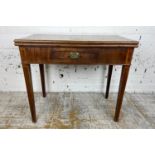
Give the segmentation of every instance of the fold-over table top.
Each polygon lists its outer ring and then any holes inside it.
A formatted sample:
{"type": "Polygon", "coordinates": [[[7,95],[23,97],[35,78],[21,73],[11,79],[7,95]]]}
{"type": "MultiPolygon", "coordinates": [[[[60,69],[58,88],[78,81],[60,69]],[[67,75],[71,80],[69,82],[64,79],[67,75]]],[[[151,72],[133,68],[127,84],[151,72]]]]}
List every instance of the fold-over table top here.
{"type": "Polygon", "coordinates": [[[138,43],[140,42],[134,40],[128,39],[120,36],[114,35],[74,35],[66,34],[68,35],[58,34],[34,34],[27,37],[19,39],[15,39],[14,41],[16,46],[86,46],[107,47],[116,47],[138,47],[138,43]]]}

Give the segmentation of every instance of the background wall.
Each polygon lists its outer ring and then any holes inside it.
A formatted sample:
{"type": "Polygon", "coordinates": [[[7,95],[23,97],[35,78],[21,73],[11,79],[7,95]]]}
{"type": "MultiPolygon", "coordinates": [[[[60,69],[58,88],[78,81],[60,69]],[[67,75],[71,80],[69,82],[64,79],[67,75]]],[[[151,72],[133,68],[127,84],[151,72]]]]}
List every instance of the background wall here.
{"type": "MultiPolygon", "coordinates": [[[[97,34],[101,35],[104,34],[121,35],[133,39],[140,41],[140,46],[136,49],[134,54],[128,82],[127,86],[126,91],[131,92],[148,92],[155,93],[155,27],[0,27],[0,91],[25,91],[25,86],[19,53],[18,48],[14,46],[13,39],[23,37],[35,33],[54,33],[85,34],[97,34]]],[[[95,91],[99,92],[101,91],[105,92],[107,70],[107,66],[97,65],[90,66],[86,65],[79,66],[73,65],[46,65],[46,77],[47,87],[48,91],[95,91]]],[[[41,91],[41,86],[40,81],[39,70],[38,65],[32,65],[33,82],[35,91],[41,91]]],[[[118,84],[120,76],[120,66],[115,66],[112,78],[111,87],[111,92],[116,92],[118,89],[118,84]]]]}

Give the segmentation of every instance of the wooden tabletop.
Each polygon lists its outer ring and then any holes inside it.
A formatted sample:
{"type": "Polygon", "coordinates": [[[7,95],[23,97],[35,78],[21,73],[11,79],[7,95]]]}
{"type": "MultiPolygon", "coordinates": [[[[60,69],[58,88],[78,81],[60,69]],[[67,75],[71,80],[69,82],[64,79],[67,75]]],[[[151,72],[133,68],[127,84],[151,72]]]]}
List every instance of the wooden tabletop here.
{"type": "Polygon", "coordinates": [[[128,39],[120,36],[114,35],[71,35],[45,34],[33,34],[33,35],[23,38],[14,40],[16,46],[37,45],[41,45],[39,46],[46,45],[54,46],[59,45],[66,45],[64,46],[71,45],[81,45],[85,46],[89,45],[104,46],[117,46],[122,47],[120,46],[127,47],[137,47],[139,42],[134,40],[128,39]]]}

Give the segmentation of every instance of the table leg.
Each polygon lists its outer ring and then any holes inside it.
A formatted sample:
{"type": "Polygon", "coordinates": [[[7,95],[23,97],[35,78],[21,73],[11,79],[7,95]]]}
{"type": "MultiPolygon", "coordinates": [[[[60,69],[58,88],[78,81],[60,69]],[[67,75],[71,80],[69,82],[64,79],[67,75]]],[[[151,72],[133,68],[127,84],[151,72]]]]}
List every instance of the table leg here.
{"type": "Polygon", "coordinates": [[[23,64],[22,67],[23,65],[23,70],[25,78],[25,80],[27,91],[29,103],[31,114],[33,123],[34,122],[36,122],[36,116],[35,105],[34,96],[33,89],[32,80],[31,71],[30,64],[23,64]]]}
{"type": "Polygon", "coordinates": [[[45,88],[46,90],[45,85],[45,81],[44,68],[44,64],[39,64],[40,71],[41,83],[42,87],[42,91],[43,97],[46,97],[46,91],[45,88]]]}
{"type": "Polygon", "coordinates": [[[105,98],[107,99],[109,95],[109,91],[111,79],[113,67],[113,65],[109,65],[108,69],[108,73],[107,82],[106,91],[105,98]]]}
{"type": "Polygon", "coordinates": [[[130,67],[130,65],[123,65],[122,68],[121,76],[120,80],[119,89],[117,100],[117,103],[115,111],[114,121],[116,121],[116,123],[119,119],[119,116],[122,104],[124,94],[127,81],[130,67]]]}

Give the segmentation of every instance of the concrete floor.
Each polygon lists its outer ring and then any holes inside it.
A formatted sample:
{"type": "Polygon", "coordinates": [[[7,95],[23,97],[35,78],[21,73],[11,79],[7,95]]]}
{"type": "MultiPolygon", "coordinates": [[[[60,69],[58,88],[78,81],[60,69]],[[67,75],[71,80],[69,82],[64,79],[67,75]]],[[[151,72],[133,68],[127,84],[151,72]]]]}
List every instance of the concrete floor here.
{"type": "Polygon", "coordinates": [[[124,100],[122,110],[120,117],[120,121],[117,123],[113,121],[114,112],[116,103],[117,94],[115,93],[110,94],[109,98],[107,101],[102,93],[48,93],[47,98],[42,98],[41,93],[35,93],[36,108],[37,114],[38,123],[32,123],[26,93],[0,93],[0,128],[65,128],[69,129],[73,128],[90,129],[98,128],[96,129],[113,128],[129,128],[133,129],[138,128],[155,128],[155,95],[151,94],[133,94],[125,93],[124,100]]]}

